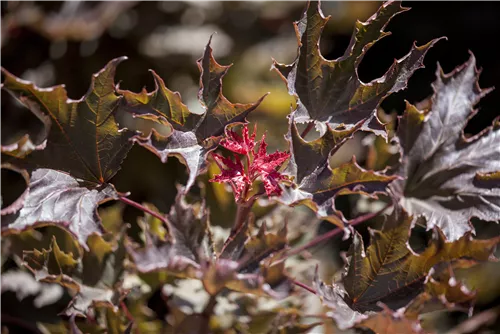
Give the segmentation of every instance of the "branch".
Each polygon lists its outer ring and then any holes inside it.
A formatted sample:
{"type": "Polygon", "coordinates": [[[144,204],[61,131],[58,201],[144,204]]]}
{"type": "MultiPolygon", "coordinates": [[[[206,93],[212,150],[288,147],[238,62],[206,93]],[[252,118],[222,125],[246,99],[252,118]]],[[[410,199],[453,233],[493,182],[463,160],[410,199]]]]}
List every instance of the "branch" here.
{"type": "Polygon", "coordinates": [[[167,219],[159,213],[152,210],[128,198],[119,195],[119,200],[146,213],[147,213],[160,220],[164,223],[167,224],[167,219]]]}
{"type": "Polygon", "coordinates": [[[316,295],[316,291],[312,288],[305,284],[301,282],[291,279],[292,282],[296,285],[306,290],[311,293],[316,295]]]}
{"type": "MultiPolygon", "coordinates": [[[[290,257],[298,254],[309,248],[317,245],[328,240],[337,235],[341,233],[344,230],[337,228],[330,231],[315,238],[309,242],[290,251],[286,253],[278,260],[274,264],[280,263],[290,257]]],[[[349,223],[350,226],[355,226],[359,224],[377,216],[382,213],[391,206],[392,206],[392,202],[385,206],[380,210],[376,212],[363,215],[352,220],[349,223]]]]}

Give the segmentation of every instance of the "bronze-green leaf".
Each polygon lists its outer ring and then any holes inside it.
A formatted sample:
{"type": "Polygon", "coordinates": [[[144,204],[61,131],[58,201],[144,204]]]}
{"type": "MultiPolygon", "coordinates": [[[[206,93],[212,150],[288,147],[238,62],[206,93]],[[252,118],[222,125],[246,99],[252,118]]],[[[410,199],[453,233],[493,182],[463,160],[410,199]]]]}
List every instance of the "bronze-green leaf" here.
{"type": "Polygon", "coordinates": [[[409,233],[411,229],[413,218],[401,210],[396,209],[386,222],[382,230],[371,230],[371,245],[365,250],[361,236],[355,231],[353,241],[348,253],[349,263],[347,272],[343,280],[346,293],[345,300],[354,309],[362,312],[379,309],[376,303],[381,302],[394,309],[404,306],[421,292],[424,286],[424,281],[430,269],[436,264],[464,257],[480,260],[487,260],[500,240],[500,237],[484,240],[473,239],[470,233],[453,242],[449,243],[438,229],[434,230],[434,235],[429,245],[421,254],[417,254],[408,248],[409,233]]]}
{"type": "Polygon", "coordinates": [[[93,75],[89,91],[79,100],[72,100],[68,98],[67,93],[63,85],[46,88],[39,88],[32,83],[19,79],[2,68],[4,76],[2,87],[16,98],[39,117],[45,118],[50,117],[51,125],[47,139],[48,143],[44,151],[36,151],[29,155],[26,162],[38,168],[48,168],[63,171],[70,174],[74,177],[97,185],[105,183],[116,173],[127,154],[132,144],[129,140],[135,133],[125,130],[120,130],[115,119],[115,115],[120,97],[115,94],[114,77],[117,65],[126,58],[122,57],[110,61],[105,68],[93,75]]]}
{"type": "Polygon", "coordinates": [[[286,83],[290,94],[298,98],[296,121],[301,123],[313,121],[325,133],[327,124],[334,128],[341,125],[348,129],[363,124],[363,128],[384,136],[386,132],[380,129],[380,124],[376,119],[375,111],[383,99],[390,94],[405,88],[410,77],[416,70],[422,67],[425,54],[438,40],[436,39],[420,47],[413,45],[409,53],[401,59],[395,61],[383,76],[365,84],[358,77],[358,67],[365,54],[374,43],[390,33],[383,31],[393,16],[408,10],[400,6],[400,2],[389,1],[384,3],[378,11],[365,22],[357,21],[350,43],[343,56],[335,60],[326,60],[320,53],[319,44],[322,31],[329,18],[325,18],[321,11],[319,2],[309,2],[301,20],[294,23],[297,38],[299,46],[296,60],[290,66],[274,62],[274,67],[286,83]],[[373,118],[375,122],[370,122],[373,118]]]}
{"type": "Polygon", "coordinates": [[[164,136],[153,130],[148,136],[135,136],[133,140],[156,154],[163,162],[167,161],[168,156],[177,156],[188,168],[189,178],[186,186],[186,190],[192,186],[195,179],[206,167],[206,156],[211,150],[215,149],[217,140],[223,135],[225,126],[235,122],[242,122],[249,113],[257,108],[267,94],[261,97],[257,102],[248,104],[232,103],[222,94],[222,79],[231,66],[222,66],[216,62],[212,54],[210,38],[202,58],[197,61],[201,73],[198,97],[200,103],[205,110],[204,114],[197,114],[190,112],[182,102],[179,93],[171,91],[166,87],[164,81],[152,71],[156,86],[155,90],[150,93],[144,91],[138,93],[122,90],[118,92],[124,96],[124,109],[138,117],[146,118],[171,127],[171,134],[164,136]]]}

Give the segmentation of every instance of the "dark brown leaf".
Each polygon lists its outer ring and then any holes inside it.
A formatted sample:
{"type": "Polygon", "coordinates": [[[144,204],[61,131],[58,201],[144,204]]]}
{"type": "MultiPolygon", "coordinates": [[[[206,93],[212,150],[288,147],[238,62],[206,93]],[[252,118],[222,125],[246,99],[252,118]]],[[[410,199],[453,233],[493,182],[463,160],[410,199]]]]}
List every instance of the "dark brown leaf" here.
{"type": "Polygon", "coordinates": [[[497,120],[494,125],[474,137],[465,139],[463,135],[463,130],[469,118],[477,112],[473,107],[489,90],[480,90],[478,83],[479,72],[475,67],[475,58],[471,55],[469,61],[449,74],[444,74],[439,66],[437,72],[437,78],[433,85],[434,93],[432,97],[430,111],[421,111],[408,103],[404,116],[400,120],[397,134],[403,150],[403,155],[398,173],[406,179],[391,184],[392,191],[405,209],[411,214],[424,216],[427,220],[427,229],[438,226],[444,233],[448,240],[456,240],[473,229],[469,222],[470,217],[477,217],[483,220],[492,221],[500,221],[500,189],[499,185],[500,155],[500,124],[497,120]]]}

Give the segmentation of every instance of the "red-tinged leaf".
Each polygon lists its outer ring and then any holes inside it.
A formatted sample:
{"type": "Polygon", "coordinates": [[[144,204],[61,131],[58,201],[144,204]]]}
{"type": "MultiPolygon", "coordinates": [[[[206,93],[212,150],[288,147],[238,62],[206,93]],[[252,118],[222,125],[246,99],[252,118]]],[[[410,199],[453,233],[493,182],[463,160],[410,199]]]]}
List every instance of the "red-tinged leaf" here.
{"type": "Polygon", "coordinates": [[[129,140],[135,133],[125,130],[120,130],[115,120],[115,115],[120,98],[115,94],[114,77],[117,65],[126,58],[122,57],[110,61],[103,70],[93,75],[89,91],[78,101],[68,99],[66,91],[63,85],[42,89],[29,82],[21,80],[3,69],[4,79],[1,87],[15,97],[40,119],[44,122],[47,137],[43,139],[47,144],[44,150],[36,150],[24,158],[20,151],[9,152],[14,156],[9,162],[27,167],[30,177],[26,196],[22,204],[16,207],[22,211],[12,213],[9,217],[3,216],[2,233],[22,230],[38,224],[55,224],[68,229],[79,241],[82,247],[86,248],[86,239],[92,233],[100,233],[102,229],[99,218],[96,213],[96,206],[106,200],[116,197],[114,188],[106,183],[118,171],[132,144],[129,140]]]}
{"type": "Polygon", "coordinates": [[[222,79],[228,70],[230,66],[220,66],[213,57],[210,40],[205,49],[204,55],[198,62],[198,66],[201,72],[198,98],[206,113],[200,114],[191,113],[181,101],[179,93],[170,91],[159,76],[153,72],[156,86],[155,90],[150,93],[145,92],[135,93],[128,91],[118,91],[123,95],[125,103],[124,108],[138,117],[143,117],[154,120],[163,124],[170,123],[172,127],[172,133],[168,136],[162,136],[154,132],[147,137],[139,136],[134,137],[135,141],[150,150],[161,158],[164,163],[170,155],[177,156],[189,169],[189,177],[185,191],[192,186],[196,177],[205,169],[207,154],[214,149],[218,140],[224,133],[226,125],[237,122],[242,122],[249,113],[257,108],[265,96],[261,97],[256,103],[242,104],[229,102],[222,93],[222,79]]]}
{"type": "Polygon", "coordinates": [[[32,83],[19,79],[2,68],[4,79],[1,87],[15,97],[39,118],[46,120],[50,119],[51,124],[47,139],[48,143],[44,151],[35,151],[23,161],[38,168],[48,168],[63,171],[96,186],[104,183],[114,176],[130,149],[132,144],[129,140],[135,133],[125,130],[120,130],[115,120],[115,114],[120,98],[115,93],[114,77],[117,65],[126,58],[122,57],[110,61],[105,68],[93,75],[91,85],[87,93],[79,100],[70,100],[63,85],[46,88],[39,88],[32,83]]]}
{"type": "Polygon", "coordinates": [[[157,219],[147,214],[141,224],[145,235],[145,246],[141,247],[129,241],[125,245],[138,271],[143,273],[159,271],[166,271],[182,277],[198,277],[201,269],[201,264],[209,259],[209,252],[212,248],[209,227],[208,214],[204,206],[197,206],[186,204],[183,194],[179,192],[174,205],[166,217],[168,221],[167,227],[170,238],[165,237],[164,233],[158,233],[158,229],[164,228],[157,219]],[[151,229],[157,225],[157,229],[151,229]]]}
{"type": "Polygon", "coordinates": [[[363,312],[378,309],[377,303],[382,302],[392,309],[403,307],[423,290],[425,278],[432,267],[437,264],[465,257],[478,260],[487,260],[500,240],[500,237],[484,240],[474,240],[469,233],[451,243],[447,243],[444,236],[437,228],[434,232],[433,238],[427,248],[420,254],[413,253],[408,247],[409,233],[411,229],[413,218],[404,212],[396,210],[388,219],[381,231],[371,230],[371,245],[365,250],[362,239],[359,233],[355,232],[353,242],[348,252],[349,262],[348,269],[343,279],[346,294],[345,300],[353,309],[363,312]]]}
{"type": "Polygon", "coordinates": [[[403,150],[403,155],[398,174],[405,178],[391,185],[394,194],[399,200],[401,204],[410,214],[422,215],[427,219],[427,229],[437,226],[443,231],[448,240],[456,240],[473,229],[469,221],[471,217],[477,217],[483,220],[492,221],[500,221],[500,176],[500,123],[496,122],[493,126],[471,138],[464,139],[463,130],[469,118],[477,112],[472,107],[490,90],[481,90],[478,85],[479,72],[475,68],[475,59],[472,55],[467,63],[446,75],[438,67],[437,78],[433,85],[434,90],[429,111],[421,111],[408,103],[404,116],[400,120],[397,134],[403,150]]]}
{"type": "Polygon", "coordinates": [[[299,46],[296,60],[290,66],[274,62],[274,67],[287,84],[289,94],[297,97],[296,121],[301,123],[314,121],[322,133],[327,132],[326,124],[333,128],[340,126],[350,129],[363,124],[363,129],[373,131],[377,134],[387,136],[376,118],[375,111],[385,97],[406,87],[408,80],[415,71],[423,66],[423,60],[426,53],[438,40],[436,39],[420,47],[413,45],[409,53],[399,60],[395,60],[393,64],[383,76],[365,84],[358,78],[358,67],[365,54],[374,43],[390,33],[383,31],[393,16],[408,10],[400,6],[400,2],[388,1],[371,17],[365,22],[356,21],[350,44],[343,56],[335,60],[327,60],[322,57],[319,47],[321,33],[329,18],[325,18],[321,11],[319,2],[309,2],[301,20],[294,23],[299,46]]]}
{"type": "Polygon", "coordinates": [[[123,272],[123,262],[125,258],[125,250],[123,246],[123,233],[122,231],[115,241],[107,242],[99,236],[89,237],[89,251],[86,251],[81,259],[75,259],[71,253],[64,253],[59,247],[54,237],[49,249],[29,251],[25,251],[23,257],[24,265],[33,272],[37,280],[50,283],[57,283],[73,292],[74,296],[71,302],[63,313],[69,316],[76,315],[86,316],[89,308],[95,306],[111,307],[115,309],[126,294],[121,287],[123,272]]]}
{"type": "Polygon", "coordinates": [[[415,334],[421,334],[425,333],[417,319],[408,319],[402,309],[397,311],[393,311],[384,305],[380,304],[383,310],[377,313],[369,315],[367,318],[356,324],[356,328],[367,328],[378,334],[398,334],[402,333],[415,334]]]}
{"type": "Polygon", "coordinates": [[[334,206],[335,198],[338,194],[358,193],[375,195],[384,192],[388,184],[394,180],[397,176],[388,176],[377,172],[365,170],[358,165],[353,156],[353,160],[333,169],[329,165],[329,158],[350,138],[357,128],[339,131],[333,130],[327,126],[327,132],[320,138],[309,142],[305,141],[299,134],[292,114],[289,124],[289,132],[287,137],[290,147],[291,157],[285,173],[289,175],[294,182],[289,186],[285,187],[279,201],[287,205],[296,205],[303,204],[314,210],[320,218],[329,220],[333,223],[343,227],[343,222],[338,218],[343,216],[334,206]]]}
{"type": "Polygon", "coordinates": [[[103,231],[97,211],[98,205],[109,200],[116,198],[116,192],[113,186],[109,184],[97,189],[90,189],[80,186],[78,180],[67,174],[49,169],[36,169],[31,173],[31,177],[27,179],[29,186],[20,198],[10,206],[2,210],[2,234],[18,233],[29,228],[42,225],[56,225],[69,231],[84,249],[88,250],[87,239],[91,234],[101,234],[103,231]]]}

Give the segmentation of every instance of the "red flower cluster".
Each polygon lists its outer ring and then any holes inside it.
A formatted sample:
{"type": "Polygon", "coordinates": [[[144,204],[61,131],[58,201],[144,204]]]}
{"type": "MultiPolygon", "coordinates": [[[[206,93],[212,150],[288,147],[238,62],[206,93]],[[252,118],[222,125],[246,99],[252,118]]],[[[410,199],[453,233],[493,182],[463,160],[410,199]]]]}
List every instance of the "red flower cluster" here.
{"type": "Polygon", "coordinates": [[[253,183],[259,176],[264,184],[265,191],[268,196],[281,194],[282,190],[279,185],[279,182],[288,179],[287,175],[283,175],[276,170],[279,167],[290,157],[290,153],[280,152],[276,152],[268,155],[266,151],[267,145],[265,141],[265,133],[261,139],[259,149],[255,152],[255,146],[256,126],[252,135],[250,136],[247,124],[244,123],[241,136],[234,131],[226,129],[226,137],[219,144],[233,153],[235,161],[214,153],[213,156],[217,164],[221,170],[221,174],[216,175],[210,182],[230,182],[237,201],[241,198],[244,198],[251,189],[253,183]],[[245,155],[247,159],[247,168],[245,168],[239,155],[245,155]]]}

